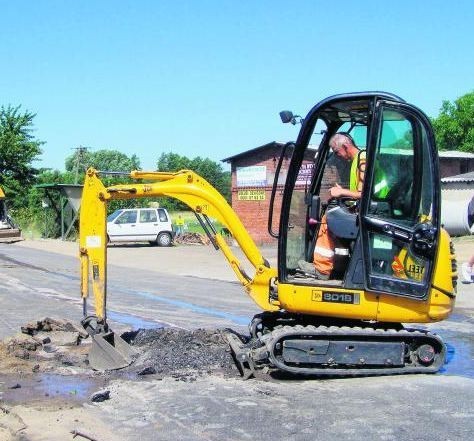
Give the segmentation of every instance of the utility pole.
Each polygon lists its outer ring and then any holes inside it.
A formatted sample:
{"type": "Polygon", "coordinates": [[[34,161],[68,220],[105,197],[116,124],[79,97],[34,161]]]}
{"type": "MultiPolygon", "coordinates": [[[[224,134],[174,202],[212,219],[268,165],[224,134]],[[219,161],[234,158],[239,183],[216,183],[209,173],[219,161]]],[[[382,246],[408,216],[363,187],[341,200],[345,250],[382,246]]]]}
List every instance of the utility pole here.
{"type": "Polygon", "coordinates": [[[76,150],[74,166],[75,178],[73,183],[78,184],[79,172],[85,172],[82,169],[84,165],[85,154],[87,153],[87,147],[80,146],[73,149],[76,150]]]}

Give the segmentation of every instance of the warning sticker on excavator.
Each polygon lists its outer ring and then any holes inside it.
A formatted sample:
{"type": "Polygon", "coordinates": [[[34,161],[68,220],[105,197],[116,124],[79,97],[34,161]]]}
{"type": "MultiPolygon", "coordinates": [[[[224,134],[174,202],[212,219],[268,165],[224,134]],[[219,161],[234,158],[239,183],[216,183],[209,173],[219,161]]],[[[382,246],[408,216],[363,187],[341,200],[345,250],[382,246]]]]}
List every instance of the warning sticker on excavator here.
{"type": "Polygon", "coordinates": [[[408,251],[407,248],[403,248],[399,254],[395,256],[392,262],[391,266],[395,277],[406,279],[410,279],[418,281],[422,281],[424,277],[425,269],[425,263],[422,258],[418,258],[408,251]]]}
{"type": "Polygon", "coordinates": [[[89,248],[100,248],[101,246],[101,237],[96,235],[94,236],[86,236],[86,247],[89,248]]]}

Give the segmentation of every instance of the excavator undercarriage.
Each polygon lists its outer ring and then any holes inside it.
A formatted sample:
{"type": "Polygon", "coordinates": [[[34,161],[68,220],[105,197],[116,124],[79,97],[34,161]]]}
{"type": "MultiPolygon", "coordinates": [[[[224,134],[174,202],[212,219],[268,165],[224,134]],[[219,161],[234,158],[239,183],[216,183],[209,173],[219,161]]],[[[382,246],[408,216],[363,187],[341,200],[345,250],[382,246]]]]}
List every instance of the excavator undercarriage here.
{"type": "Polygon", "coordinates": [[[356,322],[337,325],[324,318],[312,317],[304,317],[281,313],[262,314],[256,315],[250,326],[252,336],[244,341],[235,334],[227,335],[235,361],[243,377],[250,378],[259,370],[267,368],[296,375],[317,376],[360,376],[425,373],[436,373],[445,362],[446,348],[441,339],[436,335],[424,330],[405,328],[399,324],[389,324],[356,322]]]}

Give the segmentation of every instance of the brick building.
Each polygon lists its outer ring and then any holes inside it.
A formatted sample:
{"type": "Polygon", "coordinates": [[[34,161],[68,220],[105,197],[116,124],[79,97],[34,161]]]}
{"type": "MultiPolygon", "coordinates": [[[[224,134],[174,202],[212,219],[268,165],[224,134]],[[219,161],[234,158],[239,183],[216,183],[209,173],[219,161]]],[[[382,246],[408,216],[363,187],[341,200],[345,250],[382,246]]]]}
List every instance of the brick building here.
{"type": "Polygon", "coordinates": [[[465,152],[457,151],[439,151],[440,167],[440,177],[443,178],[473,172],[474,170],[474,154],[465,152]]]}
{"type": "MultiPolygon", "coordinates": [[[[232,184],[232,206],[257,244],[268,244],[277,242],[268,234],[268,221],[270,200],[276,169],[284,144],[274,141],[269,143],[221,160],[231,164],[232,184]]],[[[474,154],[456,151],[443,151],[439,153],[440,159],[440,178],[474,171],[474,154]]],[[[274,205],[273,226],[273,231],[278,233],[278,225],[281,207],[283,187],[286,179],[290,154],[283,161],[274,205]]],[[[305,175],[298,178],[297,184],[304,188],[305,178],[310,178],[314,161],[314,156],[318,150],[314,148],[308,150],[308,156],[305,160],[300,174],[305,175]]],[[[339,177],[337,182],[344,182],[344,177],[339,177]]]]}
{"type": "MultiPolygon", "coordinates": [[[[284,143],[274,141],[269,143],[221,160],[230,164],[232,177],[232,206],[242,221],[245,227],[257,244],[267,244],[277,242],[268,234],[268,226],[270,199],[277,166],[280,158],[284,143]]],[[[274,204],[273,231],[278,233],[278,225],[281,207],[283,189],[288,169],[290,154],[286,154],[283,160],[274,204]]],[[[310,149],[308,153],[308,159],[304,161],[308,175],[310,178],[316,150],[310,149]]],[[[303,175],[300,179],[306,179],[303,175]]],[[[304,187],[304,181],[301,182],[304,187]]]]}

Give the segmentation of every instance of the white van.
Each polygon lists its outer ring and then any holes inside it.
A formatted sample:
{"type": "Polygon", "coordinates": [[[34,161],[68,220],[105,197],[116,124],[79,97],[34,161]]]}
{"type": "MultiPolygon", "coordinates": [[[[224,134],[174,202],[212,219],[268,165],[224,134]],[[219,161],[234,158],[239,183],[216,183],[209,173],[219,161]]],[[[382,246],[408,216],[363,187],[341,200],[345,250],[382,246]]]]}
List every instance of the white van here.
{"type": "Polygon", "coordinates": [[[162,208],[137,208],[133,209],[119,209],[107,217],[107,231],[108,241],[112,243],[121,242],[136,242],[145,241],[162,246],[171,246],[174,237],[174,233],[170,217],[166,209],[162,208]]]}

